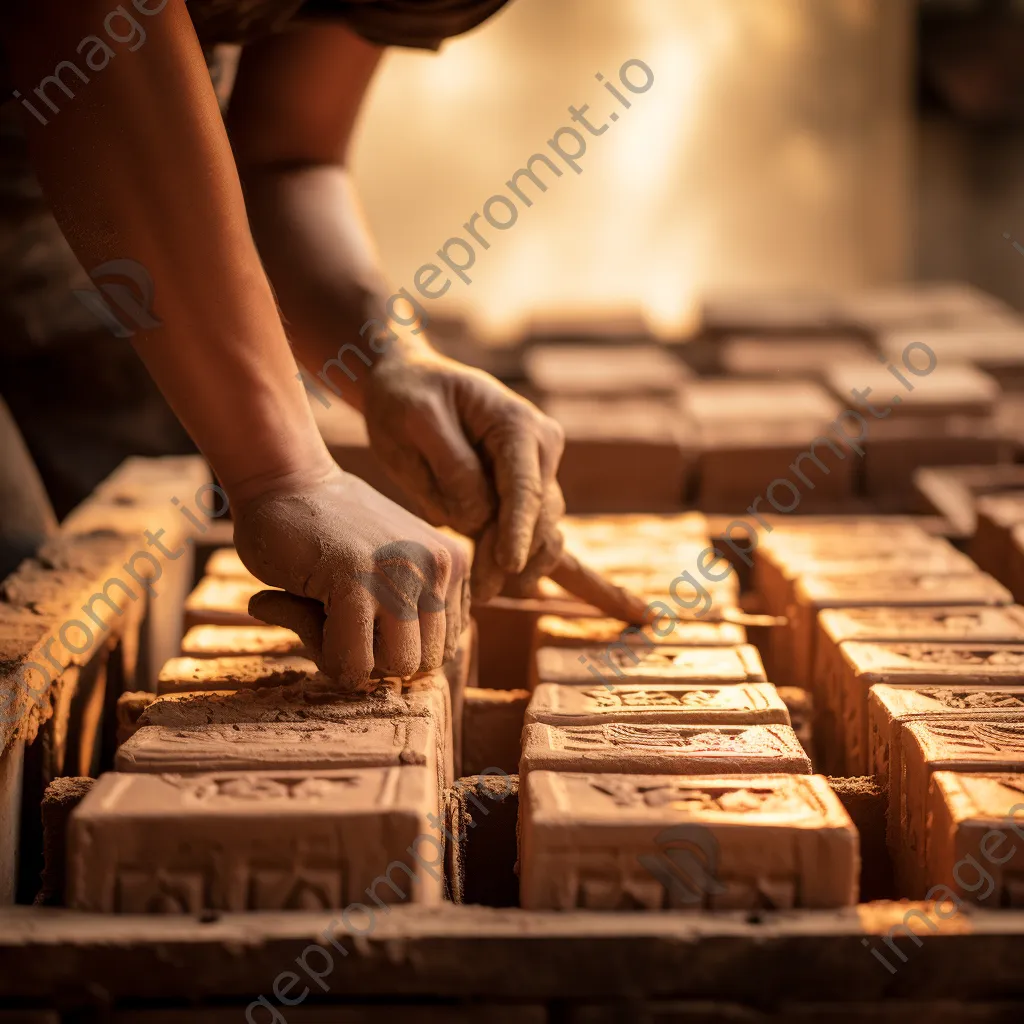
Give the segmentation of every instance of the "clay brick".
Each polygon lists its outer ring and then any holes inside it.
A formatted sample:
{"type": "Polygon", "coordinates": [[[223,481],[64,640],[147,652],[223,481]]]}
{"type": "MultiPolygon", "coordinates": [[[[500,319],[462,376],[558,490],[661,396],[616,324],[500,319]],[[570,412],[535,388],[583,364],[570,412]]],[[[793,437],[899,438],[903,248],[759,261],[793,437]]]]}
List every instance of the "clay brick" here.
{"type": "Polygon", "coordinates": [[[631,684],[591,688],[544,683],[536,688],[526,712],[526,722],[561,726],[611,723],[701,725],[791,725],[788,710],[773,686],[767,683],[723,684],[664,684],[657,687],[631,684]]]}
{"type": "Polygon", "coordinates": [[[440,902],[442,849],[437,829],[429,820],[439,803],[435,776],[427,767],[407,766],[343,771],[221,773],[187,776],[110,773],[102,776],[72,816],[69,837],[69,903],[78,910],[108,913],[195,913],[205,910],[323,910],[361,902],[373,913],[373,906],[402,900],[386,880],[387,870],[408,901],[431,904],[440,902]]]}
{"type": "Polygon", "coordinates": [[[115,712],[117,724],[117,743],[122,744],[138,729],[138,721],[142,714],[157,697],[154,693],[147,691],[128,691],[118,695],[115,712]]]}
{"type": "Polygon", "coordinates": [[[517,773],[520,753],[520,742],[526,708],[531,697],[528,690],[503,690],[472,688],[466,691],[463,715],[464,765],[470,775],[477,775],[491,768],[498,768],[509,774],[517,773]]]}
{"type": "MultiPolygon", "coordinates": [[[[698,466],[698,504],[711,512],[746,506],[777,478],[791,475],[791,466],[811,442],[824,435],[841,410],[823,388],[809,381],[749,381],[703,380],[685,386],[682,409],[698,426],[701,454],[698,466]]],[[[807,460],[801,464],[812,485],[801,496],[803,511],[849,497],[853,489],[853,465],[840,439],[817,445],[815,452],[828,469],[807,469],[807,460]]]]}
{"type": "Polygon", "coordinates": [[[553,726],[535,723],[524,727],[520,775],[539,770],[666,774],[720,774],[778,772],[809,774],[812,766],[791,727],[782,725],[728,726],[696,726],[614,723],[579,726],[553,726]]]}
{"type": "Polygon", "coordinates": [[[267,588],[264,584],[243,580],[205,576],[185,600],[185,630],[197,625],[257,625],[262,623],[248,614],[248,604],[251,597],[258,592],[267,588]]]}
{"type": "MultiPolygon", "coordinates": [[[[829,420],[798,419],[782,421],[760,419],[759,408],[749,419],[732,422],[700,422],[698,433],[700,452],[697,464],[697,504],[703,511],[718,512],[747,507],[756,496],[764,494],[776,479],[792,478],[799,492],[800,512],[829,511],[843,507],[851,501],[856,485],[855,463],[840,439],[828,433],[829,420]],[[814,459],[803,457],[813,443],[815,456],[825,468],[817,466],[814,459]]],[[[792,500],[791,492],[785,491],[777,500],[792,500]]],[[[840,415],[837,408],[831,419],[840,415]]]]}
{"type": "Polygon", "coordinates": [[[980,572],[960,573],[955,572],[892,570],[879,569],[871,572],[800,576],[794,587],[794,600],[789,610],[789,622],[772,653],[777,660],[773,667],[777,681],[807,686],[814,690],[812,669],[815,662],[816,624],[818,612],[827,608],[878,606],[933,606],[956,605],[997,606],[1013,604],[1011,593],[989,575],[980,572]]]}
{"type": "Polygon", "coordinates": [[[915,496],[914,471],[921,466],[947,466],[1009,464],[1013,461],[1015,445],[994,418],[981,419],[968,416],[936,417],[882,420],[872,424],[864,443],[863,484],[866,493],[894,507],[909,507],[915,496]]]}
{"type": "Polygon", "coordinates": [[[1024,788],[1021,775],[965,775],[938,770],[932,777],[929,796],[926,886],[947,886],[959,899],[991,908],[1024,906],[1024,854],[1020,849],[1024,833],[1024,788]]]}
{"type": "Polygon", "coordinates": [[[559,422],[565,434],[565,446],[557,474],[568,511],[577,513],[637,510],[649,512],[671,512],[684,504],[689,471],[696,457],[686,444],[687,435],[674,400],[608,400],[560,398],[544,402],[544,411],[559,422]]]}
{"type": "Polygon", "coordinates": [[[876,607],[825,609],[818,614],[814,648],[815,661],[812,677],[822,692],[823,729],[832,737],[836,736],[835,722],[841,720],[838,710],[841,699],[826,693],[831,681],[842,677],[845,670],[839,646],[846,641],[875,642],[899,641],[940,642],[968,641],[973,643],[1024,642],[1024,609],[1017,606],[996,607],[944,606],[932,607],[876,607]]]}
{"type": "Polygon", "coordinates": [[[245,566],[237,552],[234,548],[218,548],[211,553],[203,570],[205,575],[215,577],[240,579],[255,582],[260,582],[245,566]]]}
{"type": "Polygon", "coordinates": [[[762,380],[810,380],[820,383],[827,368],[834,362],[877,361],[869,345],[859,339],[826,336],[815,337],[776,337],[736,336],[723,339],[719,347],[720,368],[729,378],[752,378],[762,380]]]}
{"type": "Polygon", "coordinates": [[[291,769],[318,769],[380,767],[408,764],[426,766],[435,771],[438,743],[433,722],[429,718],[371,719],[330,722],[265,724],[257,723],[212,724],[189,729],[148,726],[140,728],[117,752],[114,769],[121,772],[210,772],[291,769]]]}
{"type": "Polygon", "coordinates": [[[750,334],[755,335],[821,335],[827,337],[850,336],[849,328],[839,313],[836,297],[824,293],[768,291],[711,292],[702,297],[699,313],[702,330],[706,333],[716,335],[750,334]]]}
{"type": "Polygon", "coordinates": [[[181,654],[194,658],[213,658],[244,655],[299,655],[307,651],[296,633],[282,627],[266,625],[250,626],[230,626],[202,625],[192,627],[183,637],[181,654]]]}
{"type": "Polygon", "coordinates": [[[478,681],[484,688],[503,689],[520,689],[528,686],[531,674],[533,637],[536,623],[544,612],[550,610],[542,600],[499,597],[485,604],[474,603],[473,614],[478,630],[478,681]]]}
{"type": "Polygon", "coordinates": [[[525,353],[523,361],[527,380],[536,393],[542,396],[583,396],[593,398],[615,399],[623,396],[674,399],[679,388],[690,375],[687,366],[659,345],[576,345],[534,345],[525,353]]]}
{"type": "Polygon", "coordinates": [[[903,764],[901,853],[896,857],[901,886],[912,896],[922,891],[927,854],[926,845],[926,827],[929,787],[933,774],[938,771],[951,771],[963,773],[1021,773],[1024,769],[1024,722],[936,721],[908,722],[903,728],[902,748],[903,764]]]}
{"type": "Polygon", "coordinates": [[[972,537],[976,526],[975,501],[979,497],[1001,492],[1024,488],[1024,466],[1010,463],[990,466],[948,466],[919,468],[913,474],[916,496],[915,504],[947,519],[950,524],[950,535],[959,539],[972,537]]]}
{"type": "MultiPolygon", "coordinates": [[[[922,343],[931,349],[941,364],[970,364],[991,375],[1004,387],[1019,388],[1024,379],[1024,330],[1018,325],[965,328],[939,328],[890,332],[878,340],[880,350],[900,369],[902,355],[907,346],[922,343]]],[[[926,353],[921,352],[922,367],[926,353]]]]}
{"type": "Polygon", "coordinates": [[[912,282],[905,284],[878,286],[838,297],[836,304],[838,314],[845,321],[873,335],[884,335],[894,331],[951,328],[1009,326],[1015,319],[1013,310],[1003,301],[963,282],[912,282]]]}
{"type": "Polygon", "coordinates": [[[911,721],[935,721],[945,719],[957,721],[1024,721],[1024,685],[997,684],[986,686],[955,686],[915,687],[876,685],[871,688],[868,698],[868,752],[870,772],[886,782],[889,795],[889,834],[894,848],[898,847],[903,813],[903,727],[911,721]]]}
{"type": "Polygon", "coordinates": [[[159,696],[139,718],[138,726],[156,725],[185,730],[209,724],[264,723],[330,723],[369,718],[400,719],[426,716],[434,721],[439,744],[438,764],[443,771],[444,784],[449,785],[454,777],[450,697],[445,677],[439,672],[402,683],[397,680],[382,680],[370,693],[338,693],[330,680],[318,681],[319,677],[291,685],[232,691],[180,692],[159,696]]]}
{"type": "Polygon", "coordinates": [[[639,684],[656,684],[692,682],[764,682],[766,678],[757,649],[748,644],[731,647],[678,647],[665,645],[638,649],[622,644],[569,648],[547,647],[536,651],[537,682],[575,685],[600,683],[604,685],[614,685],[619,682],[639,684]]]}
{"type": "Polygon", "coordinates": [[[320,673],[315,663],[306,658],[292,656],[270,657],[252,655],[246,656],[197,658],[181,657],[170,659],[161,672],[156,686],[159,695],[189,691],[218,691],[292,685],[290,684],[308,681],[330,689],[330,680],[320,673]]]}
{"type": "MultiPolygon", "coordinates": [[[[671,631],[663,638],[649,626],[642,629],[627,627],[620,621],[612,618],[571,618],[544,614],[537,623],[535,647],[584,647],[621,641],[632,646],[660,645],[726,647],[735,646],[746,642],[746,632],[743,626],[729,622],[710,622],[698,620],[676,620],[671,631]]],[[[659,623],[659,629],[664,632],[669,623],[659,623]]]]}
{"type": "Polygon", "coordinates": [[[679,543],[689,544],[707,539],[708,525],[706,516],[693,511],[668,515],[656,515],[636,513],[579,516],[573,515],[564,516],[559,525],[567,546],[583,560],[590,562],[599,550],[615,550],[637,544],[664,554],[666,547],[679,543]]]}
{"type": "Polygon", "coordinates": [[[975,532],[968,545],[968,553],[982,569],[1004,582],[1012,559],[1013,545],[1011,534],[1014,527],[1024,523],[1024,492],[990,495],[978,499],[975,506],[976,520],[975,532]]]}
{"type": "Polygon", "coordinates": [[[702,379],[688,382],[683,390],[683,409],[700,425],[742,424],[756,421],[760,424],[794,422],[827,424],[838,415],[840,408],[824,388],[809,381],[743,381],[702,379]]]}
{"type": "Polygon", "coordinates": [[[958,643],[938,644],[903,642],[866,643],[851,641],[840,645],[836,673],[823,680],[823,687],[835,722],[839,727],[830,739],[846,753],[842,763],[846,774],[866,774],[869,770],[868,690],[875,684],[910,687],[931,686],[946,687],[979,686],[1024,683],[1024,645],[989,645],[958,643]]]}
{"type": "Polygon", "coordinates": [[[892,403],[901,419],[948,416],[991,416],[995,411],[1000,389],[996,379],[967,364],[944,364],[940,362],[927,376],[918,378],[909,373],[903,373],[914,387],[911,392],[880,363],[870,366],[855,364],[834,366],[827,372],[826,383],[839,400],[855,408],[857,404],[852,393],[856,388],[862,392],[870,388],[869,402],[881,411],[892,403]]]}
{"type": "Polygon", "coordinates": [[[756,557],[754,578],[755,588],[763,600],[763,608],[767,614],[782,615],[793,602],[795,582],[803,575],[824,575],[909,569],[920,571],[944,570],[970,573],[978,569],[973,562],[944,539],[929,536],[922,531],[899,531],[893,537],[864,535],[856,537],[845,543],[837,535],[827,546],[790,540],[774,544],[756,557]]]}
{"type": "Polygon", "coordinates": [[[594,775],[538,771],[523,780],[521,792],[521,905],[528,909],[741,909],[848,906],[856,902],[859,862],[857,831],[822,777],[746,775],[741,777],[594,775]]]}
{"type": "Polygon", "coordinates": [[[651,327],[641,309],[623,306],[615,309],[584,313],[552,312],[537,313],[530,316],[522,335],[522,340],[526,348],[540,345],[597,344],[620,345],[653,342],[651,327]]]}

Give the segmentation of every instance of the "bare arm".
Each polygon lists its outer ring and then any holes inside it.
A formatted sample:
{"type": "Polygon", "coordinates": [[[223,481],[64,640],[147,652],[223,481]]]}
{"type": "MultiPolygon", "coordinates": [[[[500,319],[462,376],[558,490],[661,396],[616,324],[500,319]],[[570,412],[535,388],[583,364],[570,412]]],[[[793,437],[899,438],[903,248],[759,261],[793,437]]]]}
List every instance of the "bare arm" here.
{"type": "Polygon", "coordinates": [[[240,67],[228,121],[245,187],[253,230],[278,295],[299,357],[313,375],[321,372],[345,399],[365,413],[373,448],[433,522],[447,524],[479,540],[474,568],[474,594],[483,599],[498,592],[506,575],[538,576],[553,569],[562,548],[556,524],[565,507],[555,479],[562,441],[558,425],[489,376],[439,356],[424,339],[398,327],[399,338],[382,354],[366,347],[377,331],[359,332],[370,319],[386,322],[387,289],[359,213],[346,162],[353,125],[381,51],[338,25],[310,24],[247,48],[240,67]],[[354,381],[334,363],[343,347],[354,381]],[[354,346],[368,356],[365,363],[350,349],[354,346]]]}
{"type": "MultiPolygon", "coordinates": [[[[48,116],[48,124],[24,117],[35,167],[59,224],[86,270],[117,258],[140,262],[154,281],[154,313],[163,325],[136,333],[133,344],[174,409],[235,500],[267,481],[327,467],[326,453],[315,428],[268,283],[249,232],[240,186],[203,56],[182,0],[173,0],[153,15],[132,11],[146,38],[134,51],[120,43],[106,67],[93,71],[77,48],[88,35],[107,39],[103,24],[111,9],[107,0],[27,0],[7,28],[6,47],[19,91],[48,116]],[[54,114],[33,91],[60,61],[72,61],[90,81],[84,82],[70,68],[60,74],[74,98],[51,85],[46,92],[60,109],[54,114]]],[[[117,22],[115,32],[128,36],[127,22],[117,22]]]]}
{"type": "MultiPolygon", "coordinates": [[[[79,76],[65,66],[63,80],[76,83],[71,98],[51,84],[60,101],[48,124],[25,116],[36,170],[58,221],[86,269],[114,259],[136,260],[154,280],[154,314],[163,324],[138,333],[132,341],[164,394],[216,471],[231,499],[238,551],[258,578],[290,592],[257,602],[268,618],[296,628],[315,649],[327,672],[351,686],[363,685],[372,673],[404,675],[437,667],[458,641],[466,598],[464,554],[434,530],[336,467],[316,430],[270,287],[251,238],[237,172],[197,39],[182,0],[150,1],[136,19],[146,38],[134,48],[121,44],[106,65],[79,76]]],[[[83,39],[109,36],[110,0],[22,0],[0,20],[19,91],[26,97],[63,61],[77,57],[83,39]]],[[[116,24],[113,32],[127,37],[126,24],[116,24]]]]}

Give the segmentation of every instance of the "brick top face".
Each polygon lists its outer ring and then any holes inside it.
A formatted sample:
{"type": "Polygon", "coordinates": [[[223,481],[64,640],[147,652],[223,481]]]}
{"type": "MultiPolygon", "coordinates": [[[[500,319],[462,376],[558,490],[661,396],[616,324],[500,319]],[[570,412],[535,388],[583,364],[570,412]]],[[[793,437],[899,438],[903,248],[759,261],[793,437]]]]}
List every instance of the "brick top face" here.
{"type": "Polygon", "coordinates": [[[953,765],[991,762],[1024,766],[1024,723],[1008,722],[918,721],[906,724],[906,731],[917,743],[925,761],[937,765],[947,762],[953,765]]]}
{"type": "Polygon", "coordinates": [[[969,573],[893,571],[873,571],[802,577],[796,584],[797,598],[803,603],[816,607],[841,607],[862,602],[917,605],[966,603],[970,604],[1007,605],[1014,603],[1010,592],[990,576],[979,571],[969,573]]]}
{"type": "Polygon", "coordinates": [[[553,647],[541,648],[537,653],[538,678],[543,682],[573,683],[593,683],[595,676],[587,667],[589,663],[612,684],[619,680],[623,682],[677,682],[710,680],[726,682],[765,681],[765,674],[757,649],[749,645],[739,645],[735,647],[681,647],[666,645],[630,652],[615,645],[610,647],[560,648],[553,647]]]}
{"type": "Polygon", "coordinates": [[[753,775],[726,777],[686,776],[592,775],[581,773],[536,772],[529,775],[530,798],[538,823],[569,818],[616,821],[627,820],[651,822],[701,820],[735,821],[744,825],[798,823],[814,826],[827,821],[843,821],[846,816],[833,793],[821,777],[789,775],[753,775]]]}
{"type": "Polygon", "coordinates": [[[934,774],[934,783],[938,791],[943,794],[951,809],[955,820],[960,821],[974,819],[1000,825],[1010,824],[1018,834],[1024,833],[1024,779],[1020,775],[1000,773],[961,774],[953,772],[940,771],[934,774]]]}
{"type": "Polygon", "coordinates": [[[947,606],[930,607],[902,607],[898,606],[824,609],[819,616],[821,627],[833,640],[892,640],[901,639],[921,641],[938,640],[967,640],[973,642],[1024,642],[1024,608],[1017,606],[947,606]]]}

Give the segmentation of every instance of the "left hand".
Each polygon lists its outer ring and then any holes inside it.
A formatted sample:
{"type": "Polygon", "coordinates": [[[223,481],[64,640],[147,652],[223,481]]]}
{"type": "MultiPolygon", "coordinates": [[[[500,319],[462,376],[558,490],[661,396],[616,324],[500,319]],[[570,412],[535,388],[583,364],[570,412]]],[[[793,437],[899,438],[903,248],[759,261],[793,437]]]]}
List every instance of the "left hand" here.
{"type": "Polygon", "coordinates": [[[419,514],[435,525],[447,525],[477,541],[471,581],[475,600],[486,601],[500,593],[508,577],[521,577],[526,586],[556,567],[563,545],[557,525],[566,508],[556,477],[564,441],[561,425],[486,373],[455,362],[426,347],[402,345],[402,350],[388,353],[366,377],[361,398],[369,436],[374,452],[419,506],[419,514]]]}

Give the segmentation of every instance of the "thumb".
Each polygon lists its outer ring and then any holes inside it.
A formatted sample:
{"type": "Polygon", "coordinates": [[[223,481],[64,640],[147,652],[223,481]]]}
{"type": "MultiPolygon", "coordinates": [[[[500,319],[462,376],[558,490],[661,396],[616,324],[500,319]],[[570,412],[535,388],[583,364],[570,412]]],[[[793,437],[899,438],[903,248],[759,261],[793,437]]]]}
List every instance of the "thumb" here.
{"type": "Polygon", "coordinates": [[[275,625],[290,629],[298,635],[314,661],[322,669],[323,632],[326,615],[323,604],[315,599],[297,596],[282,590],[261,590],[251,597],[247,609],[251,616],[271,625],[275,625]]]}

